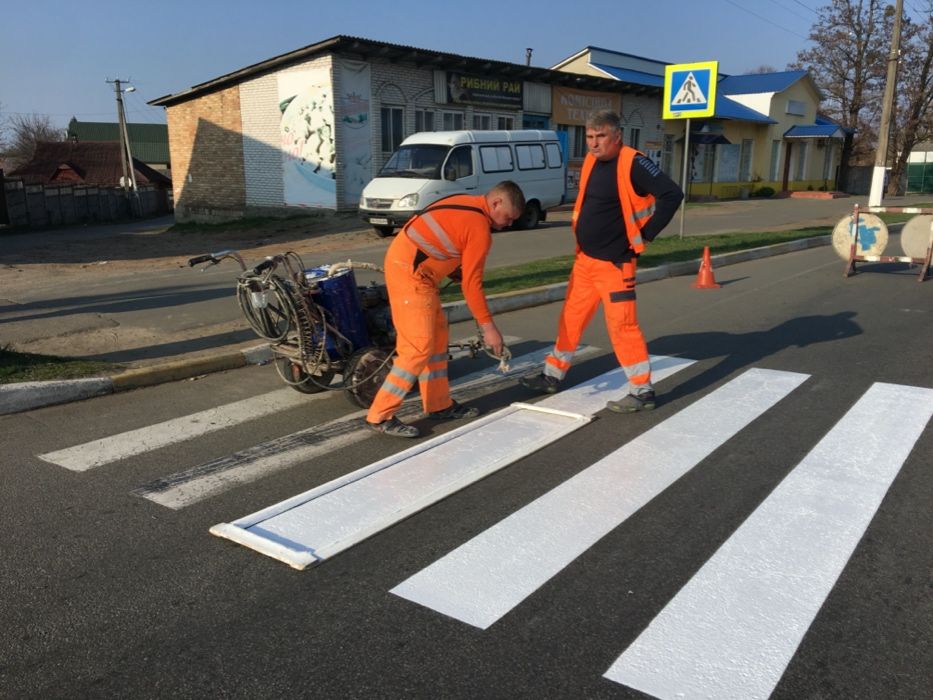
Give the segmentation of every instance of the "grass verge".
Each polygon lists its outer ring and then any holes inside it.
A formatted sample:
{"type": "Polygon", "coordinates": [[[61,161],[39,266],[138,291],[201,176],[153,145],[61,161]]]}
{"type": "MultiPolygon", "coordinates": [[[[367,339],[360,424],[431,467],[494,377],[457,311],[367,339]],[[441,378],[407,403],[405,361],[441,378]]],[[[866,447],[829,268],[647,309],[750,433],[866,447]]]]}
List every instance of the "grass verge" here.
{"type": "Polygon", "coordinates": [[[13,350],[8,346],[2,346],[0,350],[0,384],[23,382],[71,379],[107,375],[122,370],[124,366],[106,362],[19,352],[13,350]]]}

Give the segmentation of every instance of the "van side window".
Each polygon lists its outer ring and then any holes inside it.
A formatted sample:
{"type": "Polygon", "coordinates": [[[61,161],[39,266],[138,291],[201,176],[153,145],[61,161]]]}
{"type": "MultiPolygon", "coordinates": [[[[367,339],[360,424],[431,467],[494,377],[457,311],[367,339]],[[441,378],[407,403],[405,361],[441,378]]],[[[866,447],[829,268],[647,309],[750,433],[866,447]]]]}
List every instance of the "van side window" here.
{"type": "Polygon", "coordinates": [[[562,165],[561,151],[559,145],[555,143],[546,144],[548,168],[560,168],[562,165]]]}
{"type": "Polygon", "coordinates": [[[515,145],[517,163],[520,170],[545,169],[545,154],[543,146],[539,144],[530,144],[526,145],[515,145]]]}
{"type": "Polygon", "coordinates": [[[459,179],[473,175],[473,167],[471,153],[471,147],[465,146],[452,150],[445,165],[444,179],[451,180],[459,179]]]}
{"type": "Polygon", "coordinates": [[[505,172],[514,170],[511,148],[506,145],[501,146],[480,146],[480,154],[483,171],[487,173],[494,172],[505,172]]]}

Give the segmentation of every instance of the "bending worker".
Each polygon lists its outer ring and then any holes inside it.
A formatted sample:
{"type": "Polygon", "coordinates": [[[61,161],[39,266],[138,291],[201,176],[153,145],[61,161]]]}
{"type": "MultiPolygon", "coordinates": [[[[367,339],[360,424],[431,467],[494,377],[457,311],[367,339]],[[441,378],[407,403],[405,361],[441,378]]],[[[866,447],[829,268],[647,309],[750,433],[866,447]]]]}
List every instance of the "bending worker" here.
{"type": "Polygon", "coordinates": [[[384,267],[392,318],[397,335],[395,360],[366,417],[369,427],[378,432],[413,439],[421,433],[417,427],[403,423],[394,415],[417,378],[426,417],[437,419],[461,419],[479,415],[478,409],[462,406],[450,397],[447,371],[448,351],[448,324],[441,306],[439,282],[462,268],[462,289],[467,304],[480,328],[484,342],[497,356],[503,353],[503,340],[486,303],[482,282],[485,260],[492,243],[491,228],[498,230],[507,227],[522,214],[525,204],[522,190],[512,181],[502,181],[485,195],[456,195],[439,200],[409,220],[387,250],[384,267]]]}
{"type": "Polygon", "coordinates": [[[646,342],[637,321],[635,288],[637,257],[671,220],[683,198],[682,190],[648,158],[634,149],[623,145],[619,115],[607,110],[591,113],[586,125],[587,154],[582,167],[579,190],[572,216],[572,226],[576,239],[576,253],[559,322],[556,344],[546,358],[543,373],[522,378],[521,385],[539,392],[554,393],[569,369],[581,336],[601,302],[614,352],[628,379],[629,393],[618,400],[609,401],[606,407],[618,413],[654,409],[655,397],[646,342]]]}

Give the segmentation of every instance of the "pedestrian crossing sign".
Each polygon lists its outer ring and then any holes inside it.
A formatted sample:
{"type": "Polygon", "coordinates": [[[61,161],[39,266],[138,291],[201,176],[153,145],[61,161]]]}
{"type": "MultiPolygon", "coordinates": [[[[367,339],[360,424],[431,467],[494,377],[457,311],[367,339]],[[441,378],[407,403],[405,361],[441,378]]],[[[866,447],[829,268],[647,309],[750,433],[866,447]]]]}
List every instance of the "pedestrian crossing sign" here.
{"type": "Polygon", "coordinates": [[[663,119],[707,118],[714,116],[715,109],[716,87],[718,75],[718,61],[668,65],[665,68],[663,119]]]}

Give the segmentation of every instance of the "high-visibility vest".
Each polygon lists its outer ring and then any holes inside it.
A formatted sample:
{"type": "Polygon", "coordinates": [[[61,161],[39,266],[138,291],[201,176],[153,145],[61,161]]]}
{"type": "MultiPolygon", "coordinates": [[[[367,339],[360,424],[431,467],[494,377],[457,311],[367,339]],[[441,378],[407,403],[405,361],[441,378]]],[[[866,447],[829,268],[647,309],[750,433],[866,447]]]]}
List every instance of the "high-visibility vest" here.
{"type": "MultiPolygon", "coordinates": [[[[650,194],[641,196],[636,193],[631,181],[631,170],[634,159],[640,152],[630,147],[622,145],[617,161],[617,178],[618,192],[626,228],[626,233],[632,249],[635,253],[642,253],[645,247],[641,231],[655,211],[655,197],[650,194]]],[[[572,216],[572,227],[575,233],[577,222],[582,206],[589,177],[596,161],[592,154],[587,153],[581,171],[581,176],[578,194],[572,216]]]]}

